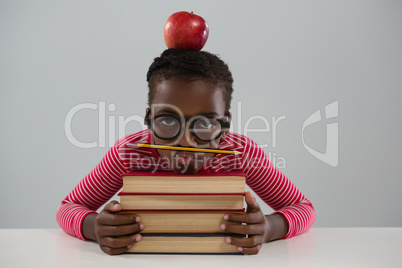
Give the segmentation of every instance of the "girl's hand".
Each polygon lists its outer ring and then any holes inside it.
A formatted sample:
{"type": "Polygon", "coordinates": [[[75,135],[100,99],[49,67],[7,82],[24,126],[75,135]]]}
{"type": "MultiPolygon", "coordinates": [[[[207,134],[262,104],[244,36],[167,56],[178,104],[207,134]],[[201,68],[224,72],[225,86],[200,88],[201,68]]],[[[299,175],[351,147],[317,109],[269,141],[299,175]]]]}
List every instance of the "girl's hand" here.
{"type": "Polygon", "coordinates": [[[263,243],[267,241],[268,236],[269,228],[268,222],[260,207],[250,192],[246,192],[245,200],[247,204],[247,209],[245,214],[228,214],[224,216],[225,220],[234,222],[247,223],[247,225],[229,224],[222,224],[220,229],[230,233],[232,233],[248,235],[248,238],[228,237],[225,238],[225,242],[229,244],[236,245],[238,251],[247,254],[257,254],[261,248],[263,243]]]}
{"type": "Polygon", "coordinates": [[[140,223],[140,218],[129,215],[120,215],[116,213],[122,210],[122,206],[116,201],[112,201],[105,206],[105,208],[96,216],[95,225],[95,231],[96,239],[102,251],[110,255],[120,254],[125,252],[135,243],[140,241],[142,237],[137,233],[144,229],[144,225],[140,223]]]}

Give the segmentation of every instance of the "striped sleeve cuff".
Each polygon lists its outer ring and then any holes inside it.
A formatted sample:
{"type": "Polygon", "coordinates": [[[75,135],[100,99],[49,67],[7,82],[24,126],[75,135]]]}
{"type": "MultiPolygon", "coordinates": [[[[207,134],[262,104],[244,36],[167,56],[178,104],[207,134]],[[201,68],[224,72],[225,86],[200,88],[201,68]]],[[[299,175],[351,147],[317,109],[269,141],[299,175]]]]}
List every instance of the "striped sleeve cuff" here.
{"type": "Polygon", "coordinates": [[[305,200],[304,202],[298,203],[281,209],[275,212],[282,214],[285,218],[288,223],[288,232],[283,239],[286,239],[297,235],[305,232],[311,228],[314,223],[316,218],[314,209],[309,201],[305,200]]]}
{"type": "Polygon", "coordinates": [[[84,206],[71,203],[65,203],[60,206],[56,215],[56,219],[60,226],[65,232],[82,240],[88,240],[83,236],[82,227],[85,217],[89,214],[98,212],[90,210],[84,206]]]}

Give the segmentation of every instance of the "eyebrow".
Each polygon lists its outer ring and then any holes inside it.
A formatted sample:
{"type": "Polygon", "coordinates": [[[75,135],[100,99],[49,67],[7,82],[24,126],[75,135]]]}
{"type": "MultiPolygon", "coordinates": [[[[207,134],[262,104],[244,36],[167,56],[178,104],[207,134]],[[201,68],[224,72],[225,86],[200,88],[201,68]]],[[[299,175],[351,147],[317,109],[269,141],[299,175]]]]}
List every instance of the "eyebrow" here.
{"type": "MultiPolygon", "coordinates": [[[[176,111],[168,109],[169,108],[163,108],[157,112],[160,113],[168,113],[178,115],[176,111]]],[[[218,116],[219,114],[215,112],[205,112],[207,113],[202,113],[198,115],[214,116],[218,116]]]]}

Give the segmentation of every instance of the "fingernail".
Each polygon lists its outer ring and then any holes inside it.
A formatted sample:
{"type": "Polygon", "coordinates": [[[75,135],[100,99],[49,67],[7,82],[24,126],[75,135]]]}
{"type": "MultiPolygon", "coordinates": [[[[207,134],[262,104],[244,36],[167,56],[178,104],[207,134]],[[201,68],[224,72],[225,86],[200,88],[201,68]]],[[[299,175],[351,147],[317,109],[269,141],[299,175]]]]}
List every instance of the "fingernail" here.
{"type": "Polygon", "coordinates": [[[227,237],[225,240],[226,243],[229,244],[231,243],[231,239],[227,237]]]}
{"type": "Polygon", "coordinates": [[[139,235],[135,237],[137,238],[135,240],[138,242],[143,238],[139,235]]]}
{"type": "Polygon", "coordinates": [[[141,220],[141,218],[139,217],[134,218],[136,219],[136,222],[140,222],[141,220]]]}
{"type": "Polygon", "coordinates": [[[221,230],[225,230],[225,226],[226,228],[225,224],[221,224],[220,228],[221,230]]]}
{"type": "Polygon", "coordinates": [[[127,247],[128,249],[132,247],[132,245],[128,245],[127,247]]]}
{"type": "Polygon", "coordinates": [[[224,215],[223,219],[224,217],[224,220],[228,220],[229,216],[228,215],[224,215]]]}
{"type": "Polygon", "coordinates": [[[144,225],[142,223],[140,226],[140,230],[143,230],[144,229],[144,225]]]}
{"type": "Polygon", "coordinates": [[[237,249],[240,253],[241,251],[242,253],[243,249],[242,247],[238,247],[237,249]]]}

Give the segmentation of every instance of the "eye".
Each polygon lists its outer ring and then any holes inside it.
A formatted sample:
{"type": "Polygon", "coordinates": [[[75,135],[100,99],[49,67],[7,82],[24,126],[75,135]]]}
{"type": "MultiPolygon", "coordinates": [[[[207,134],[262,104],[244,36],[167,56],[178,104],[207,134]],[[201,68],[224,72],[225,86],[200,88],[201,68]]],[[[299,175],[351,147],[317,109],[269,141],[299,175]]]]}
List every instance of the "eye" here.
{"type": "Polygon", "coordinates": [[[203,128],[210,128],[214,125],[209,122],[202,122],[201,125],[203,128]]]}
{"type": "Polygon", "coordinates": [[[161,119],[161,123],[166,126],[175,126],[177,124],[176,120],[170,118],[166,118],[162,120],[161,119]]]}
{"type": "Polygon", "coordinates": [[[211,129],[216,127],[217,123],[217,122],[210,120],[200,120],[197,125],[199,127],[205,129],[211,129]]]}

